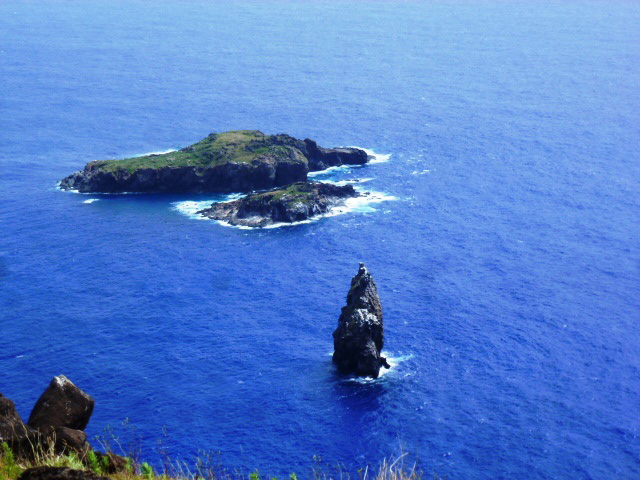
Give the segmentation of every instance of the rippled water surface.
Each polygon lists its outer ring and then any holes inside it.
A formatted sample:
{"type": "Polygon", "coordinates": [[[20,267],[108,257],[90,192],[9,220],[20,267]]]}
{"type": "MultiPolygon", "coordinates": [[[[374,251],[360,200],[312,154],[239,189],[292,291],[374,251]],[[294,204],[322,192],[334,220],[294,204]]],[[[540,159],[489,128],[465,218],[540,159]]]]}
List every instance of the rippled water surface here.
{"type": "Polygon", "coordinates": [[[0,4],[0,392],[14,400],[24,418],[53,375],[63,373],[97,399],[88,434],[101,436],[109,425],[128,445],[127,417],[141,439],[144,457],[158,464],[162,448],[175,458],[192,459],[200,450],[219,451],[224,465],[278,475],[309,472],[315,457],[351,470],[405,450],[428,471],[466,479],[525,478],[640,478],[640,240],[640,96],[640,8],[636,2],[235,2],[4,2],[0,4]],[[324,181],[369,180],[358,185],[390,199],[309,224],[265,230],[243,230],[192,219],[176,206],[212,198],[194,195],[76,195],[55,190],[56,181],[94,159],[113,158],[183,147],[215,131],[246,128],[312,138],[324,146],[359,145],[390,156],[387,162],[325,173],[324,181]],[[379,286],[386,322],[386,349],[396,366],[378,381],[356,381],[338,376],[331,365],[332,332],[359,261],[365,261],[379,286]]]}

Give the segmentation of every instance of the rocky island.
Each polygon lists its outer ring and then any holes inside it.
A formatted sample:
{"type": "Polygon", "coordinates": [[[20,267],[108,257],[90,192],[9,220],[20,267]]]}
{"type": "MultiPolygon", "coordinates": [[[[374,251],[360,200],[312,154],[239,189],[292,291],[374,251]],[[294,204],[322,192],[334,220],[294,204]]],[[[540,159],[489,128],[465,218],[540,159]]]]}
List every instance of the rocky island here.
{"type": "Polygon", "coordinates": [[[307,172],[323,170],[332,166],[365,164],[370,159],[365,151],[355,148],[323,148],[311,139],[300,140],[285,134],[268,135],[256,130],[240,130],[211,134],[201,141],[177,151],[118,160],[99,160],[88,163],[83,170],[71,174],[60,181],[60,188],[85,193],[119,193],[128,192],[151,193],[215,193],[246,192],[269,189],[307,180],[307,172]]]}
{"type": "Polygon", "coordinates": [[[234,226],[263,227],[278,223],[290,223],[302,221],[328,212],[330,208],[343,205],[347,199],[367,194],[360,194],[350,185],[339,186],[333,184],[314,182],[298,182],[286,187],[249,195],[241,199],[229,202],[213,203],[209,208],[196,212],[209,218],[226,222],[234,226]]]}
{"type": "Polygon", "coordinates": [[[376,286],[371,275],[364,264],[360,262],[359,271],[352,280],[350,289],[347,296],[347,305],[343,307],[338,322],[338,326],[333,334],[334,342],[334,348],[333,361],[341,371],[359,376],[368,376],[377,378],[382,367],[391,368],[385,357],[381,356],[381,352],[384,342],[384,329],[381,305],[376,286]]]}

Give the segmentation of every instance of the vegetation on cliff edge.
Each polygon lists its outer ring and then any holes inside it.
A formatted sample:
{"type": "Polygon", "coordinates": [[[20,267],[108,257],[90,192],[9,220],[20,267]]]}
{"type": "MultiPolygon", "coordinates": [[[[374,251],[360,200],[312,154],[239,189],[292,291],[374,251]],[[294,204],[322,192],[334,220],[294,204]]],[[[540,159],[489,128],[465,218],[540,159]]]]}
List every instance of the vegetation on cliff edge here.
{"type": "Polygon", "coordinates": [[[131,172],[139,169],[152,168],[193,166],[198,167],[209,167],[229,162],[242,163],[250,163],[258,156],[285,156],[293,160],[305,161],[304,156],[300,154],[298,150],[291,146],[274,144],[278,136],[267,135],[257,130],[239,130],[215,134],[211,134],[202,140],[192,145],[176,151],[160,154],[154,154],[117,160],[102,160],[91,163],[105,171],[125,170],[131,172]]]}
{"type": "MultiPolygon", "coordinates": [[[[230,471],[212,461],[210,456],[205,455],[197,460],[195,465],[190,466],[180,462],[166,462],[162,472],[157,471],[147,463],[130,461],[128,468],[124,471],[117,473],[107,473],[100,461],[95,458],[81,458],[75,453],[57,454],[52,450],[34,452],[33,460],[17,459],[5,442],[0,447],[0,480],[17,480],[23,471],[29,468],[46,466],[51,467],[66,467],[76,470],[89,471],[112,480],[211,480],[301,480],[305,479],[320,480],[348,480],[352,479],[369,480],[421,480],[427,478],[414,465],[408,468],[403,462],[404,454],[392,462],[385,459],[377,469],[363,468],[354,476],[338,467],[331,470],[319,466],[306,473],[292,473],[286,476],[276,477],[269,475],[262,475],[257,469],[251,472],[230,471]]],[[[441,478],[434,474],[434,480],[441,478]]]]}

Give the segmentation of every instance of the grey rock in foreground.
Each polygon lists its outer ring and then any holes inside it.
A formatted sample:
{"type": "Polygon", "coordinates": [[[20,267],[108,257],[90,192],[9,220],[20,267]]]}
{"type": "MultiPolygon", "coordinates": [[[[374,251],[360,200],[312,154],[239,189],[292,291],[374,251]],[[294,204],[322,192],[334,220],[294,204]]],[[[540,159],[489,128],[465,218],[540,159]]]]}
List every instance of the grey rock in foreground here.
{"type": "Polygon", "coordinates": [[[384,342],[384,330],[382,309],[376,286],[364,263],[360,263],[359,271],[352,280],[350,289],[347,296],[347,305],[343,307],[338,322],[338,328],[333,332],[334,342],[334,349],[333,360],[341,372],[377,378],[382,367],[389,368],[388,361],[380,355],[384,342]]]}
{"type": "Polygon", "coordinates": [[[346,200],[361,195],[350,185],[340,186],[316,182],[298,182],[285,188],[249,195],[241,199],[230,202],[214,203],[211,207],[197,212],[209,218],[223,221],[235,226],[263,227],[278,223],[290,223],[302,221],[326,213],[333,207],[344,205],[346,200]]]}

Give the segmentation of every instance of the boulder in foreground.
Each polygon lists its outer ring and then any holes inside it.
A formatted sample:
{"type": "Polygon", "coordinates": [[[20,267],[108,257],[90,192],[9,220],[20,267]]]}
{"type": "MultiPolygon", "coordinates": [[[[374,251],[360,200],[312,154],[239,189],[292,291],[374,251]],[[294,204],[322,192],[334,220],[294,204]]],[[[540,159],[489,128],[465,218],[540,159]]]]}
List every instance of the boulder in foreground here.
{"type": "Polygon", "coordinates": [[[352,280],[350,289],[347,296],[347,305],[343,307],[338,322],[338,328],[333,332],[334,342],[334,349],[333,360],[341,372],[377,378],[381,367],[389,368],[388,361],[380,355],[384,342],[384,331],[382,309],[376,286],[364,263],[360,263],[359,271],[352,280]]]}
{"type": "Polygon", "coordinates": [[[46,436],[59,427],[76,430],[84,430],[88,423],[94,408],[94,399],[76,386],[62,374],[53,378],[47,389],[43,393],[35,404],[28,421],[29,426],[38,430],[46,436]]]}

